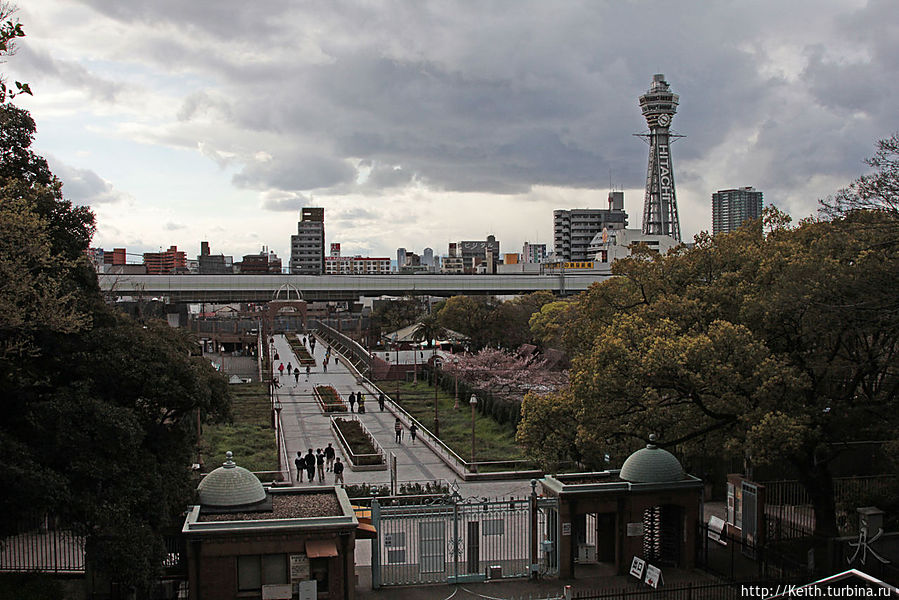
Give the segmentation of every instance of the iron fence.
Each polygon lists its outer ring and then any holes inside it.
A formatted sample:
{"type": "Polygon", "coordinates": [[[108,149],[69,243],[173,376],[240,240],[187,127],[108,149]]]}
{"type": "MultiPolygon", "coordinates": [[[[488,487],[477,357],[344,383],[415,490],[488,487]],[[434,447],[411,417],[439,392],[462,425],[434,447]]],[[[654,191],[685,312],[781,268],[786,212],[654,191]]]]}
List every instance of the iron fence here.
{"type": "Polygon", "coordinates": [[[372,521],[378,536],[372,543],[373,583],[375,587],[435,583],[462,583],[514,577],[528,577],[534,569],[539,574],[554,574],[558,572],[557,546],[559,521],[556,500],[533,497],[522,499],[452,499],[436,504],[427,505],[381,506],[377,500],[372,501],[372,521]]]}
{"type": "Polygon", "coordinates": [[[776,549],[771,544],[763,545],[710,528],[707,524],[699,522],[697,533],[697,546],[696,567],[715,575],[733,581],[738,581],[757,578],[769,581],[797,580],[808,576],[814,568],[814,564],[808,562],[809,555],[804,545],[801,558],[795,553],[790,553],[788,548],[776,549]]]}
{"type": "Polygon", "coordinates": [[[60,573],[83,573],[85,569],[85,542],[83,537],[63,528],[57,528],[51,519],[45,519],[39,523],[29,525],[22,528],[20,533],[8,537],[0,541],[0,572],[37,572],[60,573]]]}

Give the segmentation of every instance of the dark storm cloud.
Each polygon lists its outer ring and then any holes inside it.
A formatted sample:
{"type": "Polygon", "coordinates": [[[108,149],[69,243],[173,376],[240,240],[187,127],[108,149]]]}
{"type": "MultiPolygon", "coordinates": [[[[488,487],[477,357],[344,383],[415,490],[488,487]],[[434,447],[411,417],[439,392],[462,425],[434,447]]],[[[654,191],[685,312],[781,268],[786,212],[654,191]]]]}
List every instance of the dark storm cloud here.
{"type": "Polygon", "coordinates": [[[118,190],[92,170],[76,168],[61,162],[52,156],[46,156],[52,171],[63,183],[63,193],[66,198],[79,205],[94,205],[114,203],[127,199],[128,195],[118,190]]]}
{"type": "Polygon", "coordinates": [[[263,10],[246,2],[188,3],[172,0],[150,4],[94,0],[87,4],[122,23],[141,23],[150,33],[134,44],[148,49],[146,60],[224,82],[215,95],[197,91],[184,100],[178,117],[186,121],[214,110],[217,126],[279,138],[281,151],[245,141],[235,185],[265,190],[376,193],[418,181],[437,189],[520,194],[535,185],[606,188],[610,175],[618,187],[642,188],[648,148],[631,134],[646,129],[636,98],[648,88],[654,73],[663,72],[682,101],[673,128],[687,136],[674,147],[675,164],[690,164],[682,180],[700,189],[718,184],[765,186],[779,194],[822,173],[855,176],[874,139],[890,134],[898,125],[892,99],[899,96],[899,35],[895,5],[891,0],[873,0],[858,10],[841,1],[644,3],[600,2],[540,2],[454,3],[426,2],[266,4],[263,10]],[[372,166],[368,177],[358,177],[353,167],[360,159],[372,166]],[[273,156],[268,162],[250,159],[260,150],[273,156]],[[238,51],[213,53],[214,44],[238,51]]]}

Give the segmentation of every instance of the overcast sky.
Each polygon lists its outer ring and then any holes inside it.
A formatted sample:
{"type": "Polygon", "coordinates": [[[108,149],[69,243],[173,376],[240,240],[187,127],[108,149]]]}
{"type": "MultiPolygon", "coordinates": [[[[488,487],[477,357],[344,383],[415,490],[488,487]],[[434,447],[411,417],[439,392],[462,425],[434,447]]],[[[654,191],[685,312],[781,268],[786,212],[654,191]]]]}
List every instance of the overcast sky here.
{"type": "Polygon", "coordinates": [[[18,16],[27,34],[14,57],[0,67],[10,80],[29,81],[35,96],[16,99],[37,121],[36,151],[47,157],[71,201],[91,206],[98,218],[95,246],[141,252],[175,244],[192,258],[207,239],[213,251],[240,256],[268,246],[286,261],[300,206],[325,206],[327,242],[342,242],[343,253],[394,257],[398,245],[419,252],[427,245],[445,255],[448,242],[498,236],[502,252],[520,252],[523,241],[551,243],[553,208],[606,208],[609,187],[623,189],[631,226],[640,227],[648,146],[633,134],[646,130],[636,98],[648,89],[653,73],[664,73],[681,102],[672,129],[686,136],[671,147],[684,239],[711,228],[711,194],[718,189],[753,186],[796,218],[814,213],[818,201],[867,170],[862,161],[873,153],[875,141],[899,130],[899,12],[895,0],[810,0],[657,2],[653,1],[346,2],[340,1],[20,0],[18,16]]]}

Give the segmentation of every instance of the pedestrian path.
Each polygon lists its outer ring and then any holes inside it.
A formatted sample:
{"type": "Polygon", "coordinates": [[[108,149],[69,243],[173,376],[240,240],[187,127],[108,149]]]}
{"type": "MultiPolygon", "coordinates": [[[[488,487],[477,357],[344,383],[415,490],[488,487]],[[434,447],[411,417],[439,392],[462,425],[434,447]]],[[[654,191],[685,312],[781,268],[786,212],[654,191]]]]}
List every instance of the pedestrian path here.
{"type": "MultiPolygon", "coordinates": [[[[297,382],[293,376],[279,376],[278,366],[289,362],[294,369],[299,363],[284,335],[274,335],[274,345],[280,359],[272,361],[273,372],[281,385],[275,392],[282,405],[281,422],[290,464],[291,483],[298,485],[311,485],[297,482],[293,459],[298,451],[304,454],[310,449],[324,448],[331,442],[341,460],[347,461],[330,428],[329,417],[325,415],[314,398],[313,387],[321,385],[332,385],[346,401],[351,392],[364,392],[366,413],[357,415],[369,431],[378,441],[388,455],[395,454],[397,458],[397,477],[399,482],[423,482],[441,480],[458,483],[462,496],[522,496],[531,492],[528,480],[514,481],[464,482],[427,446],[420,442],[412,443],[406,430],[400,444],[395,441],[394,428],[395,416],[390,410],[390,402],[383,411],[379,410],[377,396],[371,394],[345,365],[341,357],[332,350],[332,358],[325,373],[323,363],[327,344],[318,338],[313,354],[317,362],[306,381],[305,367],[300,367],[301,373],[297,382]]],[[[348,465],[344,472],[344,483],[389,485],[390,479],[389,471],[352,471],[348,465]]],[[[334,484],[333,474],[326,473],[325,484],[334,484]]],[[[307,350],[311,350],[307,339],[307,350]]]]}

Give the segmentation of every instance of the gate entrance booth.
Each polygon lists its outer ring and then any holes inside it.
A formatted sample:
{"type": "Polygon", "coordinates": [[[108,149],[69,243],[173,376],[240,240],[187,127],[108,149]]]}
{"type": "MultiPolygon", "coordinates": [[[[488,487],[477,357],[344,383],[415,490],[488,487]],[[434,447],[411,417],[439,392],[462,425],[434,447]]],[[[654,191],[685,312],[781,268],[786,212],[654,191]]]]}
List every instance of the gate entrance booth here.
{"type": "Polygon", "coordinates": [[[657,567],[668,566],[691,569],[694,564],[697,524],[700,518],[703,483],[699,478],[685,473],[676,457],[655,445],[655,436],[650,436],[650,443],[630,456],[618,470],[548,476],[540,481],[544,494],[558,499],[561,536],[559,544],[559,577],[574,578],[575,563],[604,563],[614,566],[614,573],[626,575],[635,556],[657,567]]]}

